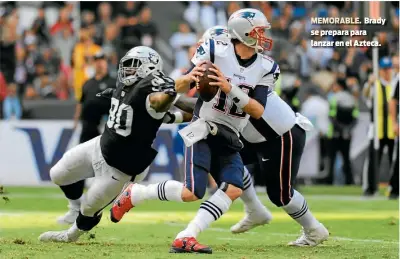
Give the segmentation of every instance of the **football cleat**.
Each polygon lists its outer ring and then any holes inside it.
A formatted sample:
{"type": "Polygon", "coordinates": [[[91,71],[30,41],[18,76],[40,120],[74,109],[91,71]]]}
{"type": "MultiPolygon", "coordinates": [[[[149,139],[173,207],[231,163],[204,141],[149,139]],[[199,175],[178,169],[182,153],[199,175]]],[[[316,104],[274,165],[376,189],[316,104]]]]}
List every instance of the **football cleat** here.
{"type": "Polygon", "coordinates": [[[212,254],[212,249],[209,247],[201,244],[193,237],[185,237],[183,238],[179,238],[175,239],[170,249],[170,253],[199,253],[212,254]]]}
{"type": "Polygon", "coordinates": [[[134,184],[129,184],[125,189],[116,199],[110,211],[110,217],[112,222],[116,223],[120,221],[126,212],[127,213],[133,206],[131,200],[131,188],[132,188],[134,184]]]}
{"type": "Polygon", "coordinates": [[[302,232],[301,236],[296,240],[288,243],[290,244],[287,245],[294,246],[316,246],[322,243],[327,240],[329,236],[329,232],[322,223],[320,226],[314,229],[311,229],[307,230],[303,228],[301,232],[302,232]]]}
{"type": "Polygon", "coordinates": [[[233,234],[237,234],[246,232],[258,226],[261,226],[269,223],[272,219],[272,215],[264,206],[264,210],[261,214],[260,212],[255,213],[246,213],[245,217],[240,221],[236,224],[232,226],[230,230],[233,234]]]}
{"type": "Polygon", "coordinates": [[[78,209],[72,208],[70,208],[68,212],[64,215],[57,218],[57,223],[63,225],[70,225],[74,223],[77,218],[79,214],[79,207],[78,209]]]}
{"type": "Polygon", "coordinates": [[[86,232],[77,228],[76,224],[74,224],[70,229],[62,231],[50,231],[42,233],[39,237],[39,241],[46,242],[63,242],[65,243],[74,242],[78,240],[80,236],[86,232]]]}

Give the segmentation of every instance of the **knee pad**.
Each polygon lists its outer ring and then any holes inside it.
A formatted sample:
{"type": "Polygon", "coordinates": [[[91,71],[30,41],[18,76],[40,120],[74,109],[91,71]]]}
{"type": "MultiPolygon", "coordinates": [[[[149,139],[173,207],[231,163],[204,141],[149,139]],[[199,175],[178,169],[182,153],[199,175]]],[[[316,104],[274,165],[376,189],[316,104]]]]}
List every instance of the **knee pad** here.
{"type": "Polygon", "coordinates": [[[68,185],[60,186],[66,197],[71,200],[76,200],[80,198],[82,196],[84,188],[85,182],[86,181],[82,180],[75,183],[68,185]]]}
{"type": "Polygon", "coordinates": [[[95,227],[100,221],[102,216],[102,213],[101,213],[92,217],[83,215],[80,211],[78,217],[76,220],[77,227],[81,230],[88,231],[89,231],[95,227]]]}

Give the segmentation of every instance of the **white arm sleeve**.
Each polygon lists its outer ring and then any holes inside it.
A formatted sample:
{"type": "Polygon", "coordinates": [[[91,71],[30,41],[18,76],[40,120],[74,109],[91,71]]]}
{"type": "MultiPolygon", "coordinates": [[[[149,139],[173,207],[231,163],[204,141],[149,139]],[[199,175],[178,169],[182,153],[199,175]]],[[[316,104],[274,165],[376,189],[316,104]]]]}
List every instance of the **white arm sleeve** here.
{"type": "Polygon", "coordinates": [[[150,116],[155,119],[159,120],[163,118],[165,116],[166,112],[158,112],[153,109],[150,104],[150,100],[149,99],[150,95],[148,95],[146,99],[146,109],[150,116]]]}

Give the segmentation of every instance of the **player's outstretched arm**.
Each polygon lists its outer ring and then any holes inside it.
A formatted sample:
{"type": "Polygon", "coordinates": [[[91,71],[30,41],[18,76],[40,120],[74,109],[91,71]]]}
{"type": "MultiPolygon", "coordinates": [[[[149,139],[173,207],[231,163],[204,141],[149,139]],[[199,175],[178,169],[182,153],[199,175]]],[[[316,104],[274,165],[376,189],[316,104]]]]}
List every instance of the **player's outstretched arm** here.
{"type": "Polygon", "coordinates": [[[215,64],[214,65],[215,69],[211,68],[209,69],[215,73],[216,73],[216,76],[212,75],[208,75],[208,77],[215,80],[215,82],[210,82],[210,85],[212,85],[220,87],[221,91],[225,92],[229,96],[230,96],[237,106],[252,117],[257,119],[261,118],[264,111],[264,106],[262,105],[256,100],[250,97],[239,88],[239,87],[228,82],[223,74],[215,64]]]}
{"type": "Polygon", "coordinates": [[[162,92],[156,92],[158,93],[153,93],[149,95],[149,99],[150,107],[156,111],[158,113],[162,112],[166,112],[170,109],[171,105],[175,98],[177,92],[174,92],[175,94],[171,94],[162,92]]]}
{"type": "Polygon", "coordinates": [[[180,94],[178,98],[175,102],[174,106],[188,113],[192,114],[194,110],[198,98],[189,97],[181,95],[180,94]]]}

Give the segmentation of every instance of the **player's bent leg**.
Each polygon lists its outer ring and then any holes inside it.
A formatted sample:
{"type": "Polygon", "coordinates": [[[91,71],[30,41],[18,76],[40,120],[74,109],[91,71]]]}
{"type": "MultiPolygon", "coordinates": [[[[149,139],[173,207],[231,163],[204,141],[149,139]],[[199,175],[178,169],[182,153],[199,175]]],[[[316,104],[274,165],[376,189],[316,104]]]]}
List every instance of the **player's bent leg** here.
{"type": "Polygon", "coordinates": [[[64,154],[60,161],[57,162],[50,170],[50,177],[55,184],[59,185],[69,202],[69,209],[67,213],[56,220],[60,224],[71,224],[74,222],[78,215],[81,203],[84,186],[83,180],[94,176],[94,173],[91,162],[93,149],[95,148],[95,140],[91,140],[83,144],[81,144],[71,149],[64,154]]]}
{"type": "Polygon", "coordinates": [[[205,194],[207,181],[207,172],[201,167],[193,166],[194,173],[192,178],[187,177],[185,184],[174,180],[170,180],[155,184],[151,184],[146,186],[135,183],[129,185],[125,189],[115,201],[111,209],[111,218],[112,222],[116,223],[120,221],[124,215],[134,207],[147,200],[175,201],[180,202],[188,202],[195,201],[202,198],[205,194]]]}
{"type": "Polygon", "coordinates": [[[96,176],[93,184],[88,190],[85,201],[82,203],[80,212],[76,221],[70,229],[63,231],[52,231],[43,233],[39,238],[40,241],[69,242],[73,242],[77,241],[79,237],[93,228],[100,222],[102,210],[115,199],[125,184],[130,181],[132,177],[121,172],[105,164],[102,167],[102,176],[96,176]]]}
{"type": "Polygon", "coordinates": [[[265,207],[259,199],[256,193],[253,183],[251,175],[245,166],[244,173],[243,182],[244,186],[242,195],[240,197],[244,204],[245,210],[245,217],[236,224],[232,226],[230,230],[234,234],[243,233],[252,229],[258,226],[264,225],[269,223],[272,219],[272,215],[270,211],[265,207]]]}
{"type": "Polygon", "coordinates": [[[270,199],[276,206],[281,207],[298,223],[302,226],[302,235],[296,240],[289,243],[289,245],[298,246],[315,246],[327,240],[329,236],[329,231],[314,217],[309,209],[305,198],[298,192],[292,188],[300,165],[301,157],[305,143],[305,131],[296,126],[281,137],[281,144],[275,148],[279,149],[280,157],[271,159],[273,171],[273,174],[268,174],[267,181],[267,192],[270,199]]]}

